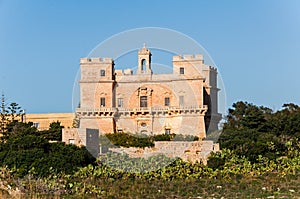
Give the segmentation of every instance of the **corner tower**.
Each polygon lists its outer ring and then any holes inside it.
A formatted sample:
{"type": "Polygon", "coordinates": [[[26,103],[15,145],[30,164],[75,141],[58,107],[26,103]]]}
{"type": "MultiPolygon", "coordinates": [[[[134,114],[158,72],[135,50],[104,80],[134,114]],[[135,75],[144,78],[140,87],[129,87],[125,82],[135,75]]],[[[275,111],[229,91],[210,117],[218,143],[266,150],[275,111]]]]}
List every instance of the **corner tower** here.
{"type": "Polygon", "coordinates": [[[114,63],[113,59],[109,58],[81,58],[80,61],[81,72],[80,87],[80,108],[78,108],[76,112],[80,114],[80,128],[87,129],[99,129],[99,133],[106,132],[114,132],[114,119],[112,115],[113,113],[112,109],[115,107],[115,99],[114,90],[115,82],[114,67],[114,63]],[[97,118],[106,116],[104,121],[97,118]],[[94,110],[87,114],[86,115],[86,110],[94,110]]]}
{"type": "Polygon", "coordinates": [[[137,74],[152,74],[151,65],[151,54],[150,50],[146,48],[146,44],[144,44],[144,47],[138,51],[138,65],[137,74]]]}
{"type": "Polygon", "coordinates": [[[92,109],[105,107],[108,108],[114,107],[113,89],[114,87],[114,61],[110,58],[81,58],[80,61],[81,72],[80,89],[81,97],[80,101],[81,105],[81,108],[88,108],[92,109]]]}

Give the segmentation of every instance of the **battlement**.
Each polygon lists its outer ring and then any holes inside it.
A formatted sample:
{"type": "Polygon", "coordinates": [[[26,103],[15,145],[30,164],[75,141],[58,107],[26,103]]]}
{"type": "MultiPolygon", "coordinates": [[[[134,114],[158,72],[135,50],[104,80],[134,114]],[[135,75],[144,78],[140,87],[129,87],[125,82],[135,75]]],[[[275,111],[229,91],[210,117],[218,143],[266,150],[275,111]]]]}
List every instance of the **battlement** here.
{"type": "Polygon", "coordinates": [[[217,71],[217,68],[212,66],[209,66],[209,69],[213,71],[217,71]]]}
{"type": "Polygon", "coordinates": [[[113,59],[111,58],[81,58],[80,61],[81,65],[83,63],[113,63],[113,59]]]}
{"type": "Polygon", "coordinates": [[[117,69],[119,70],[115,70],[115,74],[118,76],[127,75],[133,75],[133,73],[132,69],[123,69],[125,70],[117,69]]]}
{"type": "Polygon", "coordinates": [[[203,55],[199,54],[193,54],[191,55],[183,55],[183,56],[181,55],[173,56],[173,61],[202,61],[202,63],[204,62],[203,55]]]}

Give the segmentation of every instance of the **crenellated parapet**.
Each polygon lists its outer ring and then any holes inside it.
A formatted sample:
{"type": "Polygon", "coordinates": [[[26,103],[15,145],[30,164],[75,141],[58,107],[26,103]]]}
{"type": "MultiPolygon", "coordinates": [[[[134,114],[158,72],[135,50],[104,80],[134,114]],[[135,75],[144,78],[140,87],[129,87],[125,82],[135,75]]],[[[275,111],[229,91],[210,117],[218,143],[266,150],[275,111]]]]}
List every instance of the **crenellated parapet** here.
{"type": "Polygon", "coordinates": [[[105,63],[109,64],[113,63],[113,59],[111,58],[81,58],[80,60],[80,64],[91,63],[105,63]]]}
{"type": "Polygon", "coordinates": [[[117,69],[119,70],[115,70],[115,75],[119,76],[128,75],[133,75],[133,70],[131,69],[123,69],[125,70],[117,69]]]}
{"type": "Polygon", "coordinates": [[[217,68],[212,66],[209,66],[209,70],[216,72],[217,72],[217,68]]]}
{"type": "Polygon", "coordinates": [[[202,54],[189,54],[187,55],[179,55],[173,56],[173,61],[199,61],[203,63],[204,63],[204,59],[202,54]]]}

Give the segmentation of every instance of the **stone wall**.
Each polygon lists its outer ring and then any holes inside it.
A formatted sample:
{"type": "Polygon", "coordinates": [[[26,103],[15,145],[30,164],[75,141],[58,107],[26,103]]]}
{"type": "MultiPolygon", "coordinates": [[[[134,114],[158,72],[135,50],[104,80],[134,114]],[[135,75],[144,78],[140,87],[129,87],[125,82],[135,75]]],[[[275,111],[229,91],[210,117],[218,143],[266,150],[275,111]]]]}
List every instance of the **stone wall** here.
{"type": "Polygon", "coordinates": [[[156,141],[154,148],[145,148],[145,149],[133,147],[127,148],[123,147],[119,148],[110,148],[109,150],[113,152],[122,153],[127,153],[130,157],[135,158],[146,158],[160,154],[162,154],[168,157],[173,158],[178,157],[182,159],[193,163],[197,162],[201,162],[207,165],[207,160],[211,152],[215,152],[219,151],[219,144],[216,144],[211,141],[156,141]]]}

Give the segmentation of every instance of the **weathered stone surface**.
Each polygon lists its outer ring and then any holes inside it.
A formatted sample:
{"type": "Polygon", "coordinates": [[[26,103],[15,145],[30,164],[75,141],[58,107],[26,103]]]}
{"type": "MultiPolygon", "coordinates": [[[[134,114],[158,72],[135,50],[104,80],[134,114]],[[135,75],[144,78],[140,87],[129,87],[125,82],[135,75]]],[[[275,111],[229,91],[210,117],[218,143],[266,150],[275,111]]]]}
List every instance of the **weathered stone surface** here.
{"type": "Polygon", "coordinates": [[[110,151],[120,153],[124,153],[128,154],[131,158],[146,158],[160,154],[162,154],[172,158],[178,157],[186,161],[193,162],[193,163],[197,162],[201,162],[205,164],[207,163],[207,159],[211,152],[219,151],[219,145],[212,142],[214,141],[158,141],[160,142],[155,142],[155,146],[152,148],[144,148],[146,149],[132,147],[128,148],[123,147],[119,148],[111,148],[110,151]]]}

